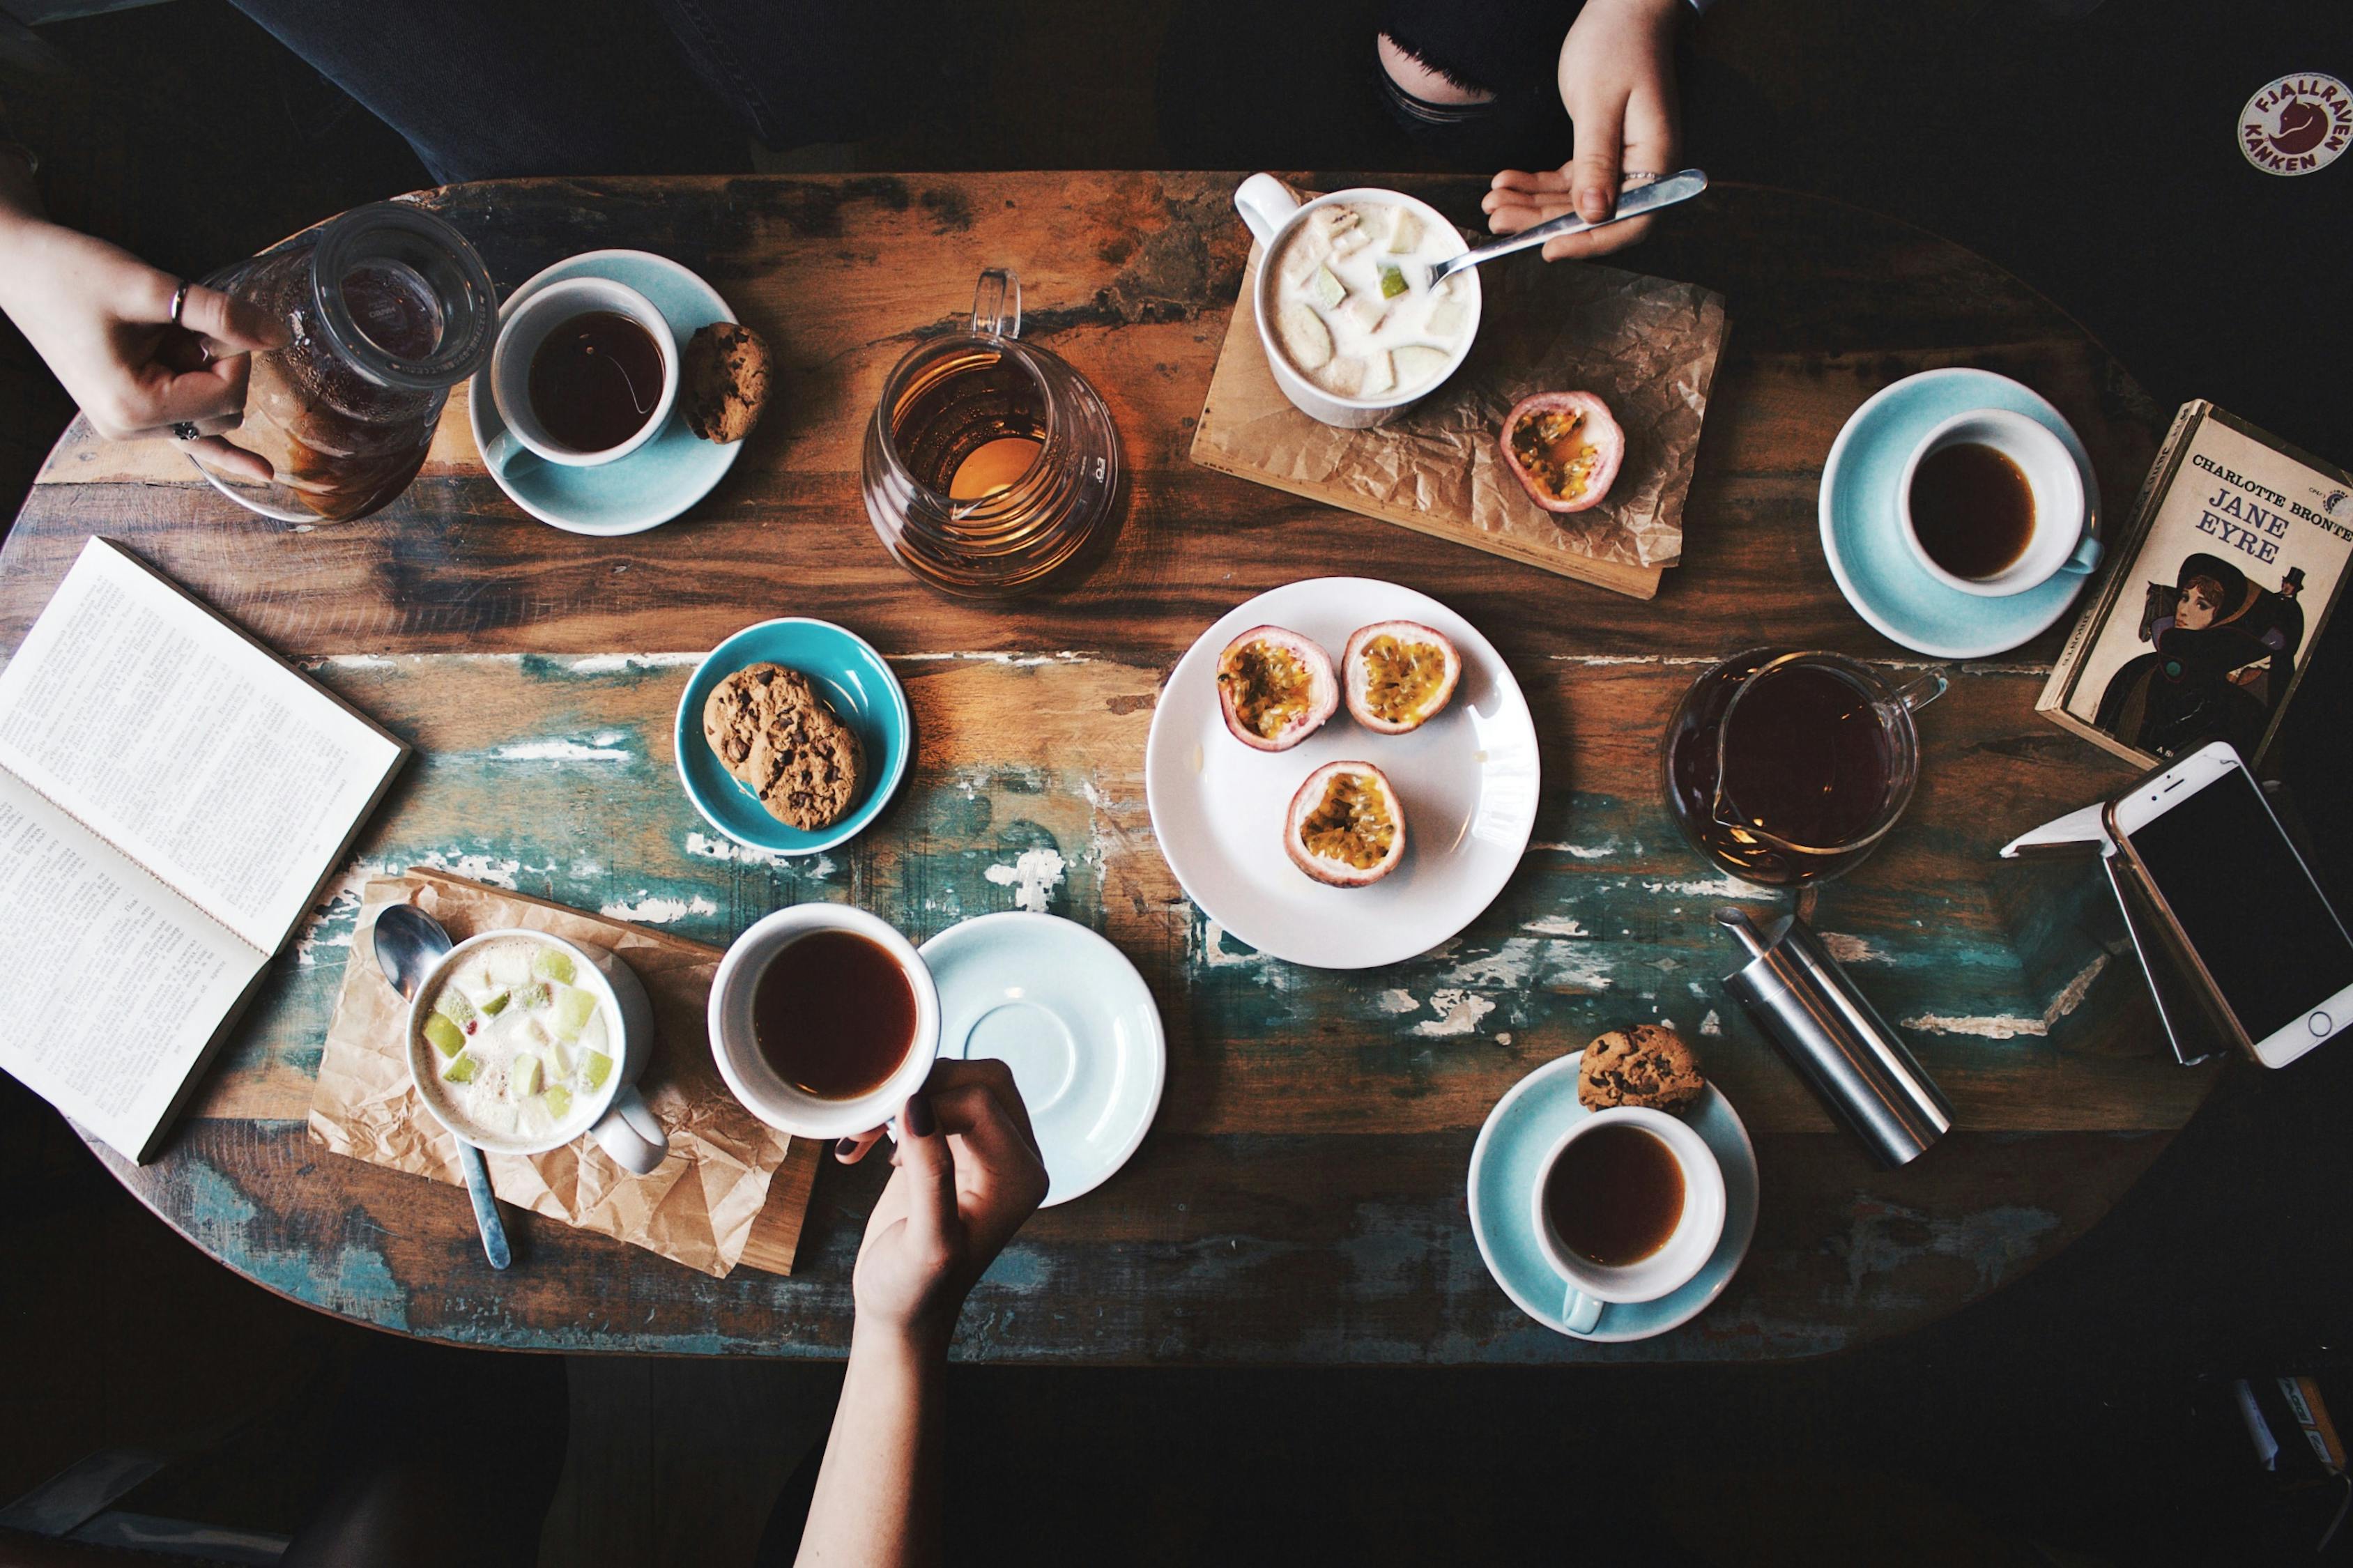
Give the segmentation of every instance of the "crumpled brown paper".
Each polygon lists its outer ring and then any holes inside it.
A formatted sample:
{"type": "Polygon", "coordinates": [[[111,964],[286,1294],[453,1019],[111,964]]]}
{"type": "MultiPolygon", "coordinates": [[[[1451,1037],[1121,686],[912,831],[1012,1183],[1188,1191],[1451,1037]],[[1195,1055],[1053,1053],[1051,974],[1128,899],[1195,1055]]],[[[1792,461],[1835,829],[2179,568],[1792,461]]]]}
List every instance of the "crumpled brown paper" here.
{"type": "Polygon", "coordinates": [[[1586,557],[1637,569],[1672,566],[1682,555],[1683,517],[1710,387],[1727,328],[1724,298],[1711,289],[1587,263],[1544,264],[1532,255],[1510,257],[1480,268],[1483,301],[1477,340],[1464,364],[1435,393],[1388,425],[1367,430],[1338,430],[1299,412],[1281,392],[1266,364],[1251,300],[1261,252],[1254,247],[1191,451],[1203,465],[1544,566],[1558,557],[1586,557]],[[1608,404],[1628,437],[1623,464],[1607,500],[1585,513],[1552,514],[1535,505],[1504,465],[1497,444],[1504,417],[1518,400],[1537,391],[1593,391],[1608,404]]]}
{"type": "Polygon", "coordinates": [[[351,958],[328,1031],[310,1116],[311,1136],[337,1153],[462,1187],[457,1141],[427,1111],[410,1079],[405,1052],[406,1005],[385,981],[373,955],[375,916],[388,902],[411,902],[433,916],[459,941],[481,930],[536,929],[615,952],[639,975],[653,1006],[658,1043],[638,1088],[669,1133],[670,1155],[650,1175],[637,1177],[613,1161],[586,1134],[565,1147],[533,1157],[487,1155],[494,1190],[503,1202],[635,1245],[712,1276],[724,1276],[741,1260],[774,1273],[790,1273],[817,1163],[817,1146],[766,1126],[733,1099],[717,1072],[707,1041],[706,1005],[720,950],[430,870],[416,869],[366,885],[351,958]]]}

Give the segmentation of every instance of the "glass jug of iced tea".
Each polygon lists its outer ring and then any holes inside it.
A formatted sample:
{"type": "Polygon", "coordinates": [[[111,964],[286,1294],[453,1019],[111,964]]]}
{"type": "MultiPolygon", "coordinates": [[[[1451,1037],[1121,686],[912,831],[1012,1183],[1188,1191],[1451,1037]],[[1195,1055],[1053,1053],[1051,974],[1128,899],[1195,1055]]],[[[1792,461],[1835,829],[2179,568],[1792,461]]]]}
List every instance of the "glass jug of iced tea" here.
{"type": "Polygon", "coordinates": [[[1676,708],[1662,745],[1662,764],[1668,804],[1689,842],[1735,877],[1767,886],[1803,886],[1843,874],[1868,856],[1901,816],[1917,782],[1919,745],[1913,713],[1946,690],[1946,677],[1934,671],[1893,690],[1868,668],[1835,654],[1762,648],[1737,655],[1703,673],[1676,708]]]}
{"type": "Polygon", "coordinates": [[[969,327],[931,339],[906,353],[888,375],[863,447],[863,494],[870,518],[889,552],[919,580],[944,593],[967,597],[1010,597],[1030,590],[1072,562],[1110,518],[1122,474],[1116,433],[1103,398],[1080,374],[1053,353],[1018,340],[1021,318],[1018,279],[1009,269],[992,268],[981,273],[969,327]]]}
{"type": "Polygon", "coordinates": [[[287,345],[253,355],[242,422],[226,439],[269,465],[269,481],[197,463],[215,487],[258,512],[289,521],[344,521],[364,516],[398,497],[420,469],[450,388],[473,374],[489,356],[496,331],[496,295],[484,265],[466,239],[445,221],[412,205],[385,203],[359,207],[206,280],[207,285],[248,300],[285,326],[287,345]]]}

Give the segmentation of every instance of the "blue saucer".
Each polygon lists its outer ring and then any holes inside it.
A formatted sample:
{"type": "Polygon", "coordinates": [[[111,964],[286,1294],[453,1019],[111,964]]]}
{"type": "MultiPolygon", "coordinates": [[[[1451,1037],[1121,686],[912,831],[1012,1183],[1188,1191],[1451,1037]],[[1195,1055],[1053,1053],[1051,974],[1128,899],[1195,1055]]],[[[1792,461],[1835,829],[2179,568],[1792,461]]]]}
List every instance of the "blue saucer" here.
{"type": "Polygon", "coordinates": [[[1028,1111],[1050,1184],[1042,1206],[1055,1206],[1092,1190],[1117,1172],[1139,1147],[1158,1110],[1166,1074],[1166,1037],[1154,997],[1131,963],[1113,943],[1089,928],[1052,915],[1014,910],[969,919],[924,942],[920,950],[938,989],[942,1028],[939,1055],[945,1060],[1000,1059],[1008,1063],[1028,1111]]]}
{"type": "Polygon", "coordinates": [[[1712,1085],[1684,1119],[1718,1157],[1725,1184],[1726,1209],[1723,1239],[1695,1277],[1669,1296],[1646,1303],[1606,1305],[1594,1330],[1579,1335],[1567,1328],[1561,1312],[1569,1287],[1545,1256],[1533,1224],[1533,1196],[1542,1160],[1566,1129],[1591,1114],[1577,1099],[1578,1052],[1545,1064],[1512,1088],[1491,1112],[1474,1145],[1469,1173],[1469,1209],[1474,1237],[1492,1275],[1515,1304],[1542,1325],[1573,1338],[1607,1342],[1644,1340],[1675,1329],[1696,1315],[1720,1294],[1747,1254],[1757,1217],[1759,1184],[1755,1152],[1742,1121],[1725,1098],[1712,1085]]]}
{"type": "Polygon", "coordinates": [[[1934,426],[1955,415],[1988,407],[2020,412],[2050,428],[2072,453],[2082,473],[2089,529],[2099,532],[2100,498],[2097,480],[2081,440],[2053,406],[2023,384],[1989,372],[1957,366],[1921,373],[1894,383],[1871,397],[1849,418],[1831,448],[1820,486],[1820,532],[1831,570],[1846,599],[1871,626],[1898,643],[1937,658],[1987,658],[2028,641],[2055,622],[2094,574],[2059,574],[2031,590],[2002,598],[1967,595],[1935,579],[1920,567],[1905,541],[1897,511],[1897,489],[1911,452],[1934,426]]]}
{"type": "MultiPolygon", "coordinates": [[[[715,444],[696,437],[685,421],[682,395],[662,430],[629,457],[586,468],[551,463],[524,449],[491,477],[527,513],[557,528],[585,535],[615,536],[647,531],[674,518],[704,497],[736,461],[744,443],[715,444]]],[[[549,283],[577,276],[595,276],[620,283],[646,296],[664,315],[681,352],[694,332],[710,322],[736,320],[724,300],[696,274],[667,258],[631,249],[604,249],[576,255],[543,269],[514,291],[501,305],[501,317],[549,283]]],[[[490,388],[487,363],[470,385],[470,417],[478,450],[488,452],[492,435],[505,429],[490,388]]]]}
{"type": "Polygon", "coordinates": [[[827,621],[794,617],[771,620],[745,628],[725,640],[703,660],[685,687],[675,724],[674,749],[682,786],[700,813],[712,826],[740,844],[788,856],[808,855],[834,847],[863,830],[883,809],[906,773],[912,748],[912,719],[903,690],[881,654],[856,635],[827,621]],[[702,734],[702,717],[710,692],[722,679],[746,666],[765,661],[778,664],[806,674],[860,740],[868,779],[863,796],[843,820],[815,833],[796,828],[773,816],[751,792],[723,767],[702,734]]]}

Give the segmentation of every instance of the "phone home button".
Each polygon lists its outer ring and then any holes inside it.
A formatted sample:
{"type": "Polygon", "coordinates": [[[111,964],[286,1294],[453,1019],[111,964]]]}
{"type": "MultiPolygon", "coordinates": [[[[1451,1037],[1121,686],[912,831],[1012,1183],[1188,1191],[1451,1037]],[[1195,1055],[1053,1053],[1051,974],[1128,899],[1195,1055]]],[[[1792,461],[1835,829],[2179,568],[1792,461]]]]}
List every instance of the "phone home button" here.
{"type": "Polygon", "coordinates": [[[2324,1038],[2329,1036],[2334,1026],[2328,1013],[2316,1011],[2310,1016],[2307,1022],[2311,1033],[2316,1037],[2324,1038]]]}

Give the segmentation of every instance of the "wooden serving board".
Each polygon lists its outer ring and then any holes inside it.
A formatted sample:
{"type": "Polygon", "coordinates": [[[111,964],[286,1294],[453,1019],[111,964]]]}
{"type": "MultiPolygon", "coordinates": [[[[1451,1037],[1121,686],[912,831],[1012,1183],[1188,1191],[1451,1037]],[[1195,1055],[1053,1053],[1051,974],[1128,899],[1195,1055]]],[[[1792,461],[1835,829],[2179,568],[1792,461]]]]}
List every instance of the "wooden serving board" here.
{"type": "Polygon", "coordinates": [[[1356,431],[1325,426],[1293,406],[1274,380],[1257,331],[1253,286],[1263,253],[1252,248],[1189,452],[1198,464],[1647,601],[1657,594],[1663,569],[1680,561],[1683,514],[1710,385],[1727,327],[1723,297],[1710,289],[1599,267],[1549,268],[1529,258],[1516,271],[1491,266],[1479,342],[1455,376],[1389,425],[1356,431]],[[1607,501],[1586,514],[1554,515],[1535,507],[1503,464],[1495,438],[1510,405],[1535,390],[1595,390],[1609,403],[1629,434],[1625,463],[1607,501]]]}
{"type": "Polygon", "coordinates": [[[462,1186],[458,1142],[426,1110],[410,1081],[405,1049],[406,1010],[377,969],[368,934],[375,911],[396,902],[414,903],[461,940],[486,931],[523,928],[607,950],[630,966],[652,1004],[655,1039],[638,1088],[668,1131],[669,1157],[644,1177],[627,1172],[586,1134],[538,1156],[487,1155],[493,1188],[507,1204],[637,1246],[703,1273],[723,1277],[740,1263],[776,1274],[791,1274],[814,1179],[818,1145],[768,1128],[734,1100],[715,1068],[705,1024],[709,990],[723,950],[426,867],[412,866],[403,877],[368,879],[360,892],[352,951],[327,1032],[309,1119],[312,1136],[334,1152],[390,1169],[462,1186]]]}

